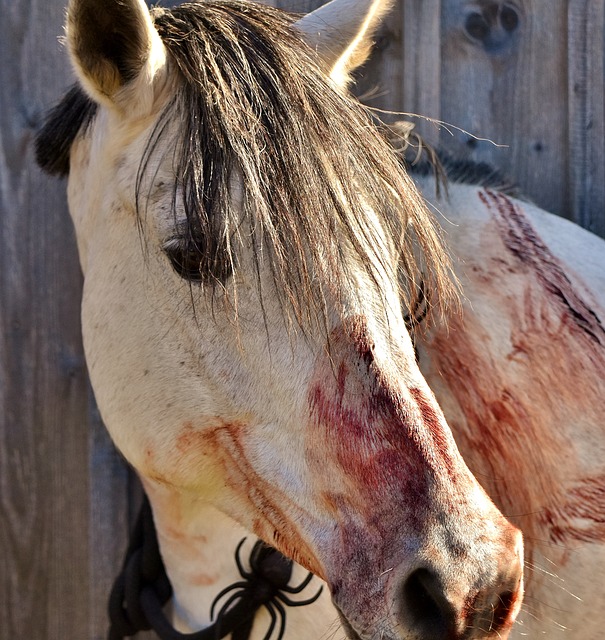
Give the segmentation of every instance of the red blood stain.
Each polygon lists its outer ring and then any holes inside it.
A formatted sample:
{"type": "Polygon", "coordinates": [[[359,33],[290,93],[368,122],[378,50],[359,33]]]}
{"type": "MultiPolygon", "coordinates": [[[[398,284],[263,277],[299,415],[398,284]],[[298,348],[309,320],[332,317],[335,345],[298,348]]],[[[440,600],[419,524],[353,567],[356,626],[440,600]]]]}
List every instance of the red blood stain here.
{"type": "MultiPolygon", "coordinates": [[[[203,447],[207,455],[211,456],[221,465],[226,483],[231,491],[249,505],[249,510],[246,516],[251,517],[253,532],[268,543],[273,545],[286,555],[317,575],[323,577],[325,573],[315,554],[303,538],[295,522],[310,520],[309,515],[305,513],[282,491],[262,478],[249,462],[244,442],[248,425],[223,423],[213,428],[205,428],[199,432],[201,440],[198,445],[203,447]]],[[[189,440],[189,431],[186,425],[184,433],[189,440]]],[[[242,525],[248,524],[243,520],[242,525]]]]}
{"type": "MultiPolygon", "coordinates": [[[[309,391],[309,402],[312,420],[308,461],[315,474],[323,506],[340,521],[343,560],[367,574],[401,551],[397,546],[405,543],[407,531],[411,537],[421,535],[437,492],[453,490],[453,479],[467,487],[471,477],[462,466],[459,456],[434,399],[416,387],[406,389],[403,376],[390,375],[377,364],[373,346],[362,318],[330,336],[329,357],[318,367],[309,391]],[[312,448],[322,446],[322,457],[315,456],[312,448]]],[[[445,504],[449,497],[440,494],[445,504]]]]}
{"type": "MultiPolygon", "coordinates": [[[[292,559],[322,577],[324,572],[314,553],[304,539],[295,522],[310,521],[309,515],[305,513],[282,491],[259,476],[248,458],[245,441],[253,427],[243,422],[227,421],[217,417],[213,419],[205,418],[199,427],[190,421],[185,422],[175,438],[173,447],[160,465],[153,455],[147,468],[139,470],[143,476],[165,485],[176,487],[197,482],[196,475],[203,469],[222,479],[230,492],[228,502],[233,503],[233,497],[238,498],[240,508],[230,515],[238,520],[244,527],[251,528],[254,533],[292,559]]],[[[178,524],[169,527],[173,539],[188,537],[179,533],[178,524]]]]}
{"type": "MultiPolygon", "coordinates": [[[[395,586],[403,571],[421,558],[454,574],[458,564],[462,575],[482,557],[473,578],[479,584],[496,565],[505,583],[516,569],[510,552],[515,546],[516,531],[487,503],[468,503],[476,488],[475,481],[463,464],[434,398],[406,373],[409,362],[383,363],[367,334],[365,324],[360,317],[351,327],[344,327],[330,336],[329,358],[319,363],[310,387],[309,398],[312,420],[307,458],[322,505],[334,520],[334,541],[326,553],[326,565],[330,570],[330,586],[335,603],[347,602],[348,611],[359,612],[359,623],[365,625],[384,608],[390,571],[395,568],[389,588],[395,586]],[[322,449],[321,457],[311,452],[322,449]]],[[[519,599],[520,575],[496,622],[500,631],[512,626],[511,606],[519,599]]],[[[461,617],[474,607],[470,599],[466,610],[462,609],[461,617]]],[[[349,619],[354,625],[357,613],[349,614],[349,619]]],[[[471,599],[478,593],[471,589],[471,599]]]]}
{"type": "Polygon", "coordinates": [[[566,493],[558,504],[545,510],[541,515],[541,519],[550,530],[551,540],[568,545],[571,541],[590,542],[605,542],[605,475],[600,475],[583,479],[566,493]]]}
{"type": "Polygon", "coordinates": [[[435,408],[436,404],[436,400],[431,396],[430,400],[422,390],[411,387],[409,391],[416,403],[422,417],[422,421],[427,428],[428,435],[432,444],[430,448],[435,451],[445,453],[442,457],[443,468],[447,471],[450,481],[456,483],[459,476],[459,466],[453,464],[454,457],[446,453],[451,450],[452,445],[449,433],[444,430],[442,417],[438,415],[435,408]]]}
{"type": "Polygon", "coordinates": [[[551,252],[520,207],[504,194],[490,191],[479,192],[479,197],[490,211],[500,230],[501,237],[505,245],[520,263],[531,269],[533,275],[540,283],[551,304],[557,308],[562,317],[569,321],[595,345],[599,347],[605,347],[605,328],[591,304],[584,299],[567,274],[564,266],[551,252]]]}
{"type": "Polygon", "coordinates": [[[196,430],[192,422],[187,421],[183,426],[182,430],[178,435],[175,442],[175,446],[178,451],[182,453],[186,453],[190,451],[198,445],[199,445],[199,431],[196,430]]]}
{"type": "Polygon", "coordinates": [[[188,579],[189,583],[194,586],[207,586],[215,584],[219,578],[219,574],[196,573],[188,579]]]}

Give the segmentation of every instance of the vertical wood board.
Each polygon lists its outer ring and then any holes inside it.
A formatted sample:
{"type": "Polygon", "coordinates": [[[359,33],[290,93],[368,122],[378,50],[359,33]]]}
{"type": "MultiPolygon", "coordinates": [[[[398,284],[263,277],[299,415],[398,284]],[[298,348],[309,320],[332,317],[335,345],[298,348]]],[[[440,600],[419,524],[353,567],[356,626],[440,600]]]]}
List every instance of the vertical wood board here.
{"type": "Polygon", "coordinates": [[[602,0],[576,0],[570,2],[568,23],[569,43],[569,153],[568,157],[571,200],[570,204],[571,218],[580,225],[605,238],[605,6],[602,0]]]}
{"type": "Polygon", "coordinates": [[[0,43],[0,362],[0,637],[9,639],[102,638],[106,632],[105,608],[108,574],[113,575],[125,540],[125,528],[116,517],[116,501],[126,508],[126,485],[116,489],[124,470],[110,444],[95,439],[87,378],[81,341],[79,315],[81,279],[73,231],[66,208],[65,181],[44,176],[34,164],[32,139],[46,109],[58,99],[71,81],[67,56],[59,42],[64,15],[63,0],[31,0],[25,3],[1,0],[0,43]],[[106,457],[102,471],[91,461],[106,457]]]}

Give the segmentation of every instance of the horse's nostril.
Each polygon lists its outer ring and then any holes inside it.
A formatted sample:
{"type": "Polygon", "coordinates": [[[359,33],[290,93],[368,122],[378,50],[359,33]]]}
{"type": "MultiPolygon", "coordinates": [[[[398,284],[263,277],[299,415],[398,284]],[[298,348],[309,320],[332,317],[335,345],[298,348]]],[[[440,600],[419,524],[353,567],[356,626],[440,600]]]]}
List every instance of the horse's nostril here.
{"type": "Polygon", "coordinates": [[[503,629],[509,626],[511,613],[514,607],[516,600],[516,596],[514,592],[507,590],[498,596],[496,600],[480,606],[475,605],[475,613],[473,617],[472,624],[474,628],[492,634],[497,634],[503,629]]]}
{"type": "Polygon", "coordinates": [[[506,589],[498,595],[489,589],[478,591],[471,607],[462,606],[459,610],[447,595],[446,588],[438,572],[425,568],[418,568],[410,574],[403,585],[401,614],[406,619],[409,630],[414,638],[418,637],[424,640],[451,640],[461,638],[469,638],[500,637],[500,632],[511,625],[511,614],[517,601],[518,594],[513,590],[506,589]]]}
{"type": "Polygon", "coordinates": [[[509,616],[515,600],[515,594],[509,590],[501,594],[493,609],[491,630],[498,631],[504,627],[507,624],[509,616]]]}
{"type": "Polygon", "coordinates": [[[403,605],[406,616],[410,619],[414,630],[419,636],[427,640],[442,640],[450,635],[455,626],[455,612],[453,607],[446,599],[442,582],[437,575],[427,568],[420,568],[411,573],[404,584],[403,593],[403,605]]]}

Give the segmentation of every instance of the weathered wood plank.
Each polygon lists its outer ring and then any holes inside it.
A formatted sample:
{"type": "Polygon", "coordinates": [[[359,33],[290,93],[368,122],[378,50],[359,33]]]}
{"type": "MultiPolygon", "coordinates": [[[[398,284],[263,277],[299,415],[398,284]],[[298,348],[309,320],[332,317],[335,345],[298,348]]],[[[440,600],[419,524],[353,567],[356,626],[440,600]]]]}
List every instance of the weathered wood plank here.
{"type": "Polygon", "coordinates": [[[70,81],[68,61],[57,37],[62,33],[64,0],[33,0],[19,3],[1,0],[0,43],[2,62],[0,66],[0,310],[0,612],[3,638],[101,638],[105,636],[105,586],[110,565],[118,559],[124,540],[119,520],[116,524],[115,496],[121,496],[122,508],[126,508],[126,493],[120,482],[112,448],[89,432],[90,412],[88,386],[80,335],[79,310],[81,279],[72,228],[66,209],[65,183],[42,175],[33,162],[31,142],[44,110],[57,99],[70,81]],[[106,454],[114,463],[104,460],[102,471],[96,462],[106,454]]]}
{"type": "Polygon", "coordinates": [[[571,200],[571,216],[574,221],[605,238],[605,62],[605,6],[601,0],[572,0],[569,4],[569,152],[568,156],[571,200]]]}
{"type": "Polygon", "coordinates": [[[42,178],[33,166],[29,146],[40,105],[56,96],[65,74],[57,73],[48,59],[39,60],[39,43],[44,42],[48,50],[57,46],[55,35],[62,19],[58,3],[54,8],[45,3],[14,3],[2,1],[1,45],[3,63],[0,67],[1,133],[0,158],[2,245],[0,250],[1,344],[0,352],[2,376],[0,387],[2,409],[0,483],[0,547],[2,551],[1,614],[6,637],[27,638],[61,637],[87,625],[88,609],[80,585],[88,583],[88,544],[79,537],[87,532],[86,430],[86,385],[77,317],[72,301],[79,288],[79,277],[62,186],[42,178]]]}
{"type": "Polygon", "coordinates": [[[501,2],[488,2],[479,10],[478,5],[461,0],[449,0],[443,4],[441,42],[442,64],[441,87],[442,105],[441,118],[478,136],[488,138],[509,148],[500,149],[489,143],[478,141],[456,130],[452,136],[442,134],[442,144],[457,155],[490,162],[514,176],[526,195],[549,210],[562,215],[568,214],[569,195],[567,177],[567,116],[566,39],[567,19],[565,3],[554,3],[549,0],[525,0],[514,5],[501,2]]]}
{"type": "Polygon", "coordinates": [[[435,123],[423,118],[440,119],[441,91],[441,61],[440,50],[437,45],[440,41],[440,20],[442,0],[416,0],[403,4],[403,47],[402,54],[403,90],[401,103],[410,112],[421,117],[416,120],[416,127],[429,144],[437,144],[439,129],[435,123]],[[415,81],[405,81],[407,77],[415,81]]]}
{"type": "Polygon", "coordinates": [[[90,581],[88,587],[89,611],[89,638],[96,640],[105,639],[108,626],[107,603],[111,587],[122,564],[131,524],[129,520],[130,498],[128,488],[131,482],[129,470],[122,459],[117,453],[102,422],[90,394],[91,413],[89,445],[90,449],[89,469],[90,485],[90,525],[89,542],[90,546],[89,561],[90,581]]]}
{"type": "Polygon", "coordinates": [[[376,46],[371,59],[359,75],[358,93],[369,96],[364,101],[371,106],[383,110],[382,119],[388,123],[405,117],[414,121],[418,132],[432,145],[438,144],[439,128],[425,118],[439,119],[441,108],[441,61],[439,48],[440,30],[441,0],[408,0],[397,4],[376,38],[376,46]]]}
{"type": "Polygon", "coordinates": [[[71,227],[66,213],[64,186],[42,177],[33,165],[30,143],[41,107],[56,97],[67,76],[53,64],[57,54],[41,55],[57,50],[56,34],[60,32],[63,11],[59,3],[38,2],[18,3],[1,0],[0,42],[3,63],[0,67],[0,182],[1,186],[0,311],[0,395],[2,422],[0,426],[0,545],[2,561],[0,584],[0,616],[5,637],[20,638],[73,637],[74,629],[86,630],[88,619],[88,604],[85,589],[89,581],[88,514],[86,374],[83,361],[77,309],[80,281],[71,227]]]}

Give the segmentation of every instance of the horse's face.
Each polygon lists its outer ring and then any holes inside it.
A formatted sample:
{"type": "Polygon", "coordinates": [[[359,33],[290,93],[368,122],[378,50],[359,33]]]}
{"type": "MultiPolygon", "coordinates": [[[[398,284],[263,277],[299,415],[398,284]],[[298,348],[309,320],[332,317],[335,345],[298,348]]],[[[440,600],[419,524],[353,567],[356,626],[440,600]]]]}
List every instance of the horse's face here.
{"type": "MultiPolygon", "coordinates": [[[[351,638],[504,638],[521,602],[521,545],[519,533],[498,513],[462,462],[441,412],[416,366],[414,352],[399,306],[395,237],[377,208],[382,201],[401,204],[407,193],[379,178],[363,193],[362,185],[348,190],[327,147],[315,155],[324,179],[338,184],[325,210],[307,211],[316,218],[308,230],[300,220],[291,223],[292,233],[301,233],[299,254],[271,236],[270,224],[283,221],[262,216],[263,187],[248,184],[250,170],[237,154],[229,176],[229,206],[214,208],[202,197],[195,203],[213,210],[215,229],[231,246],[218,242],[209,250],[198,215],[187,210],[186,182],[177,159],[183,112],[163,112],[182,81],[175,67],[182,63],[164,48],[142,2],[72,1],[69,12],[68,40],[80,80],[99,106],[93,121],[76,136],[70,154],[69,205],[75,223],[85,280],[82,319],[87,360],[100,411],[114,441],[141,476],[156,511],[170,509],[173,532],[163,531],[162,545],[170,575],[171,542],[194,531],[196,501],[210,501],[266,540],[328,581],[336,603],[350,626],[351,638]],[[103,33],[103,23],[122,25],[125,36],[103,33]],[[312,235],[315,222],[334,234],[328,239],[312,235]],[[215,253],[207,261],[202,248],[215,253]],[[307,298],[296,308],[298,294],[307,298]],[[357,208],[346,209],[358,197],[357,208]]],[[[266,180],[281,178],[266,191],[288,191],[294,151],[286,156],[283,176],[267,170],[266,180]]],[[[334,137],[356,138],[342,128],[334,137]]],[[[340,122],[332,119],[326,126],[326,134],[340,122]]],[[[243,31],[246,20],[243,14],[236,20],[243,31]]],[[[229,170],[217,161],[212,171],[229,170]]],[[[235,138],[220,143],[237,147],[235,138]]]]}

